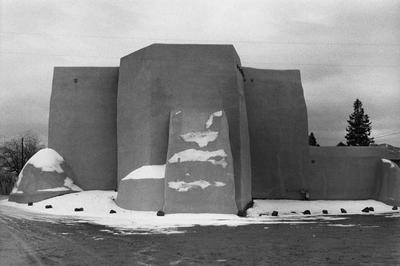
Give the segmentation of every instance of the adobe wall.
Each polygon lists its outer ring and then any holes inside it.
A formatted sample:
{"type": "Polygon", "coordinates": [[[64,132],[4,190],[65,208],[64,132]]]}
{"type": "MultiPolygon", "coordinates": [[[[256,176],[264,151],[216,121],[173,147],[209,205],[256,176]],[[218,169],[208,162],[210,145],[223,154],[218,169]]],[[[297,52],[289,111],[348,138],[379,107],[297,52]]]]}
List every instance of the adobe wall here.
{"type": "Polygon", "coordinates": [[[117,164],[117,130],[116,126],[117,104],[118,67],[55,67],[54,72],[50,108],[49,123],[48,146],[58,152],[70,166],[75,176],[75,183],[83,189],[99,189],[108,190],[116,188],[117,164]]]}
{"type": "Polygon", "coordinates": [[[376,199],[379,195],[382,179],[383,177],[380,170],[381,158],[397,158],[399,154],[392,153],[385,148],[377,147],[310,147],[310,163],[309,190],[311,199],[340,199],[344,200],[349,199],[376,199]]]}
{"type": "Polygon", "coordinates": [[[392,205],[400,206],[400,170],[399,166],[392,161],[388,161],[388,159],[384,159],[386,160],[381,160],[379,167],[380,172],[381,182],[379,194],[378,199],[379,200],[387,204],[392,205]]]}
{"type": "Polygon", "coordinates": [[[251,176],[246,106],[243,90],[241,74],[237,67],[241,63],[232,45],[176,45],[154,44],[122,58],[120,66],[118,92],[118,181],[134,170],[144,165],[164,165],[167,159],[169,116],[171,109],[187,108],[201,108],[219,110],[225,110],[228,120],[232,152],[234,160],[234,167],[236,194],[239,209],[251,201],[251,176]]]}
{"type": "Polygon", "coordinates": [[[252,192],[254,198],[281,198],[298,199],[304,196],[299,192],[307,187],[306,178],[309,159],[308,150],[308,126],[306,105],[301,84],[300,72],[296,70],[268,70],[249,68],[244,67],[245,81],[245,91],[250,135],[252,176],[252,192]]]}

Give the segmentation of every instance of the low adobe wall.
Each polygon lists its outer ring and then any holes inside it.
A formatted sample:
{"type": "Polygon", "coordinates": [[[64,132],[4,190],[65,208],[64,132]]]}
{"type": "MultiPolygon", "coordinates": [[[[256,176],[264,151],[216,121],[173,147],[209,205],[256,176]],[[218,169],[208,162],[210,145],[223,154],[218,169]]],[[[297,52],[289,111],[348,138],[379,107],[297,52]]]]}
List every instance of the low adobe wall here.
{"type": "Polygon", "coordinates": [[[336,199],[347,200],[378,199],[382,182],[381,163],[381,158],[393,159],[398,158],[400,154],[392,153],[384,147],[310,147],[310,171],[308,177],[308,182],[310,199],[336,199]]]}
{"type": "Polygon", "coordinates": [[[380,164],[380,173],[381,179],[380,190],[378,200],[390,205],[400,205],[400,169],[398,165],[393,162],[389,160],[383,159],[380,164]]]}

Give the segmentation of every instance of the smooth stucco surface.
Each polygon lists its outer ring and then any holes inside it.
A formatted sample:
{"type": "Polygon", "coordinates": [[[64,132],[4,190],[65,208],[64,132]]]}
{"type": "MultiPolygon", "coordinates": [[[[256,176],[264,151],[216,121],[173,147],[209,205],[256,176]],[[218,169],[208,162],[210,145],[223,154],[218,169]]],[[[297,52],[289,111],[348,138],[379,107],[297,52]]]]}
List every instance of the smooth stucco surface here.
{"type": "Polygon", "coordinates": [[[387,204],[393,205],[400,206],[400,169],[398,165],[393,162],[383,161],[381,160],[379,166],[381,181],[380,189],[378,199],[379,200],[387,204]]]}
{"type": "MultiPolygon", "coordinates": [[[[299,70],[267,70],[241,67],[240,59],[232,45],[196,45],[154,44],[121,58],[120,67],[55,67],[49,121],[49,147],[55,149],[71,167],[71,175],[78,186],[84,189],[115,189],[119,183],[118,205],[127,209],[144,210],[158,210],[163,208],[168,212],[201,212],[205,211],[233,213],[237,210],[243,210],[252,198],[289,199],[303,198],[308,191],[310,199],[361,199],[378,198],[386,202],[398,202],[399,189],[398,180],[398,168],[389,168],[380,162],[382,158],[400,160],[400,155],[394,151],[380,147],[308,147],[307,113],[299,70]],[[205,162],[168,163],[166,179],[130,179],[121,182],[122,178],[141,166],[163,165],[177,152],[197,147],[195,143],[182,142],[179,136],[189,130],[204,130],[204,120],[210,112],[224,110],[223,118],[216,117],[216,125],[221,133],[216,141],[196,149],[205,150],[220,148],[230,149],[227,169],[205,162]],[[188,191],[171,193],[165,182],[178,182],[184,179],[193,182],[203,179],[214,185],[217,177],[228,179],[225,187],[208,187],[188,191]],[[174,117],[179,110],[184,117],[174,117]],[[236,206],[232,208],[232,196],[236,202],[236,206]],[[187,178],[188,171],[195,174],[187,178]]],[[[47,174],[34,173],[46,177],[47,174]]]]}
{"type": "Polygon", "coordinates": [[[117,125],[116,121],[117,113],[117,99],[118,67],[55,67],[54,72],[53,83],[50,106],[48,145],[60,153],[60,154],[70,166],[74,174],[76,184],[83,189],[98,189],[107,190],[116,188],[117,180],[117,125]]]}
{"type": "Polygon", "coordinates": [[[118,181],[135,169],[144,165],[157,165],[164,164],[167,158],[169,123],[169,114],[172,109],[187,108],[195,108],[215,110],[221,109],[225,110],[229,126],[230,141],[234,162],[235,183],[237,195],[243,201],[239,203],[243,208],[251,199],[251,176],[246,105],[243,90],[243,80],[237,65],[241,66],[240,61],[232,45],[178,45],[154,44],[122,58],[119,72],[118,95],[118,181]]]}
{"type": "Polygon", "coordinates": [[[164,178],[160,179],[153,179],[150,178],[146,179],[135,179],[121,180],[119,186],[116,202],[119,207],[126,209],[140,211],[157,211],[162,209],[164,202],[164,178]]]}
{"type": "Polygon", "coordinates": [[[267,70],[244,67],[245,89],[251,148],[252,184],[252,192],[253,198],[279,198],[298,199],[304,196],[299,192],[307,187],[306,181],[308,162],[308,127],[306,106],[299,71],[295,70],[267,70]]]}
{"type": "Polygon", "coordinates": [[[376,199],[379,195],[382,179],[385,179],[380,169],[381,158],[398,158],[400,154],[392,153],[385,148],[375,147],[310,147],[310,160],[309,191],[311,199],[339,199],[343,200],[350,199],[376,199]]]}
{"type": "MultiPolygon", "coordinates": [[[[211,109],[207,110],[193,109],[178,110],[171,112],[169,136],[168,157],[165,176],[165,201],[163,210],[167,213],[180,213],[184,212],[193,213],[223,213],[236,214],[238,209],[236,205],[235,196],[235,183],[233,161],[230,145],[228,122],[225,113],[220,110],[211,109]],[[212,138],[204,143],[184,140],[183,136],[192,135],[198,135],[194,139],[200,139],[199,135],[203,135],[203,139],[208,139],[207,134],[213,134],[218,133],[216,139],[212,138]],[[218,110],[221,116],[213,117],[212,114],[218,110]],[[207,129],[207,121],[211,121],[209,116],[212,116],[212,123],[209,123],[207,129]],[[197,152],[205,157],[196,156],[197,152]],[[195,150],[195,151],[187,153],[185,152],[195,150]]],[[[237,199],[240,205],[241,200],[237,199]]]]}
{"type": "Polygon", "coordinates": [[[36,168],[34,165],[27,163],[24,167],[20,174],[20,180],[21,181],[17,182],[15,190],[11,193],[8,200],[20,203],[37,202],[49,198],[65,194],[76,192],[67,187],[64,186],[65,180],[68,177],[74,179],[67,164],[65,162],[60,165],[63,170],[62,174],[55,171],[42,171],[42,169],[36,168]],[[64,190],[57,190],[57,188],[63,188],[64,190]]]}

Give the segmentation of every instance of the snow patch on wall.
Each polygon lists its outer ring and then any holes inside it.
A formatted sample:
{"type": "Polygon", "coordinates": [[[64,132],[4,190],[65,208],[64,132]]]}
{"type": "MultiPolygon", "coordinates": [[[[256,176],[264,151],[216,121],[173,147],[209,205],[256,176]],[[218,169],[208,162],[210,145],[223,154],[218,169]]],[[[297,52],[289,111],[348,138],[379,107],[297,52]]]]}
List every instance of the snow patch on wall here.
{"type": "Polygon", "coordinates": [[[175,154],[167,161],[170,163],[177,163],[181,162],[194,161],[209,162],[215,165],[221,165],[224,169],[227,165],[227,161],[226,163],[225,159],[227,156],[226,152],[222,149],[221,149],[214,151],[207,151],[192,149],[189,149],[182,151],[175,154]],[[220,157],[222,158],[218,160],[213,157],[220,157]]]}
{"type": "Polygon", "coordinates": [[[215,184],[214,185],[217,187],[222,187],[226,185],[224,182],[217,181],[213,183],[215,184]]]}
{"type": "Polygon", "coordinates": [[[215,117],[221,117],[222,115],[222,110],[215,112],[211,114],[206,122],[206,128],[208,129],[213,123],[214,116],[215,117]]]}
{"type": "Polygon", "coordinates": [[[69,188],[65,187],[56,187],[56,188],[40,189],[36,191],[41,192],[50,192],[65,191],[69,191],[69,188]]]}
{"type": "Polygon", "coordinates": [[[171,188],[176,190],[180,192],[186,192],[194,188],[199,187],[203,189],[204,189],[210,186],[221,187],[225,186],[226,184],[223,182],[221,182],[217,181],[212,184],[210,182],[203,180],[200,180],[191,182],[180,181],[172,182],[168,182],[168,186],[171,188]]]}
{"type": "Polygon", "coordinates": [[[385,160],[384,158],[380,160],[384,163],[386,163],[390,164],[390,168],[395,168],[396,166],[396,164],[390,160],[386,159],[385,160]]]}
{"type": "Polygon", "coordinates": [[[123,178],[121,181],[132,179],[161,179],[165,177],[165,169],[166,165],[162,165],[148,165],[140,166],[142,167],[136,169],[123,178]]]}
{"type": "Polygon", "coordinates": [[[73,180],[71,178],[67,177],[66,177],[64,181],[64,186],[74,191],[84,191],[81,188],[74,184],[73,180]]]}
{"type": "Polygon", "coordinates": [[[203,180],[199,180],[197,181],[190,182],[180,181],[172,182],[168,182],[168,186],[171,188],[176,190],[180,192],[186,192],[194,188],[199,187],[203,189],[204,189],[211,185],[209,182],[203,180]]]}
{"type": "Polygon", "coordinates": [[[198,147],[203,147],[207,146],[209,142],[211,142],[215,141],[218,136],[218,132],[214,131],[205,131],[201,132],[190,132],[179,136],[186,142],[195,142],[200,146],[198,147]]]}

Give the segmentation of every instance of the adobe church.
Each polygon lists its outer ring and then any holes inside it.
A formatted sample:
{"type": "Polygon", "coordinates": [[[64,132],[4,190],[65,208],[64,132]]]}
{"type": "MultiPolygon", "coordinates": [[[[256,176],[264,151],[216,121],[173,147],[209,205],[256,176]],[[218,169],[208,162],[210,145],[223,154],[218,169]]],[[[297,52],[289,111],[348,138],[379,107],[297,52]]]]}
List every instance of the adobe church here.
{"type": "MultiPolygon", "coordinates": [[[[354,199],[375,198],[399,204],[400,183],[397,176],[399,172],[389,173],[390,166],[385,167],[382,158],[399,159],[399,155],[380,148],[309,148],[308,143],[308,129],[307,112],[299,70],[268,70],[243,67],[233,45],[153,44],[121,58],[119,67],[55,67],[50,105],[48,146],[62,157],[66,174],[82,190],[118,190],[116,204],[125,209],[147,211],[181,212],[234,213],[245,211],[254,198],[285,199],[354,199]],[[382,192],[382,187],[388,185],[389,191],[382,192]]],[[[14,193],[9,199],[21,202],[31,200],[32,196],[14,193]]],[[[38,200],[47,198],[51,195],[36,191],[38,200]]],[[[44,191],[53,185],[44,184],[44,191]]],[[[27,188],[33,182],[25,181],[27,188]]],[[[71,189],[64,193],[75,191],[71,189]]]]}

